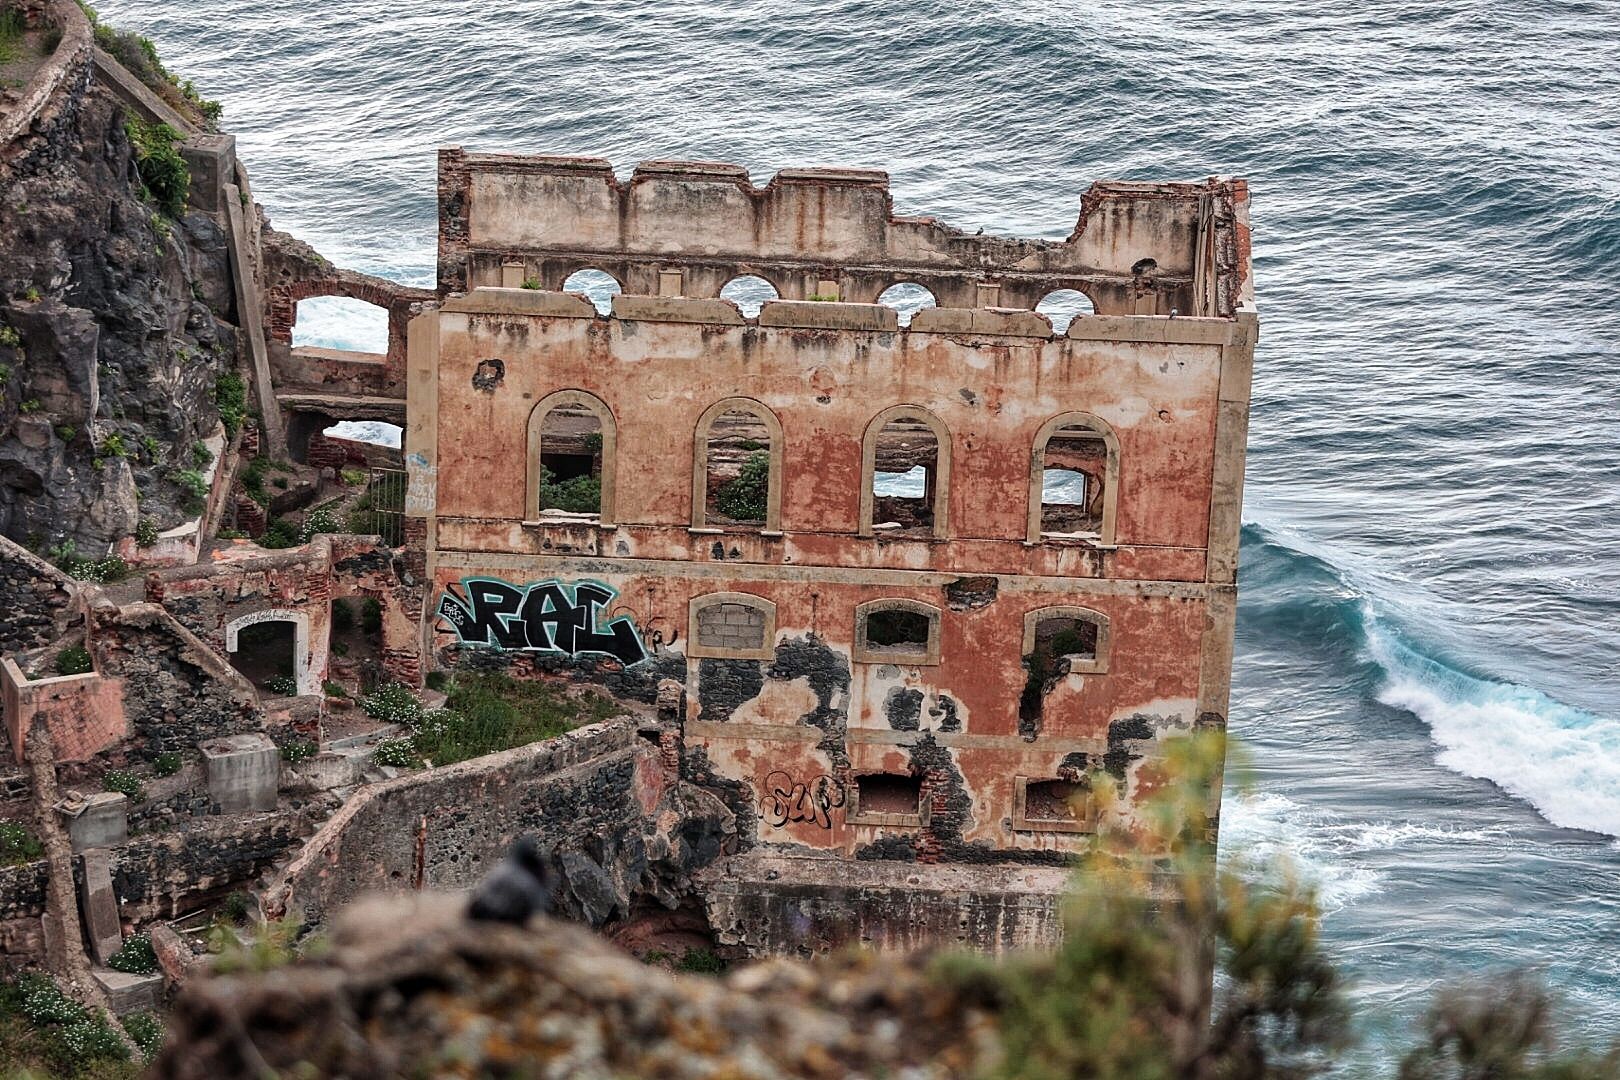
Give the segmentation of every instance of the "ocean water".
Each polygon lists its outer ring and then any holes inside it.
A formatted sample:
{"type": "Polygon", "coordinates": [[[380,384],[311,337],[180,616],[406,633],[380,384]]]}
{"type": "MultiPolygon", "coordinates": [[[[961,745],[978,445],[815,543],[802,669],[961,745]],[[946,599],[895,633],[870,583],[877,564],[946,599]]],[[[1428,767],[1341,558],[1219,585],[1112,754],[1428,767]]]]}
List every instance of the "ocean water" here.
{"type": "MultiPolygon", "coordinates": [[[[887,168],[899,211],[933,213],[960,227],[1060,238],[1072,231],[1080,193],[1094,179],[1189,179],[1229,172],[1251,180],[1262,337],[1257,357],[1231,730],[1248,745],[1250,790],[1228,793],[1224,855],[1255,874],[1287,854],[1322,891],[1325,943],[1354,981],[1367,1049],[1407,1044],[1432,988],[1450,977],[1529,965],[1545,973],[1584,1038],[1620,1037],[1620,259],[1620,4],[1610,0],[1331,4],[1314,1],[887,4],[841,0],[663,4],[632,0],[273,3],[269,0],[100,0],[104,16],[154,37],[169,63],[219,100],[271,218],[341,263],[422,285],[433,281],[436,146],[605,156],[627,171],[638,159],[682,157],[740,162],[762,181],[780,166],[831,164],[887,168]]],[[[361,313],[314,307],[303,329],[333,345],[376,347],[361,313]]]]}

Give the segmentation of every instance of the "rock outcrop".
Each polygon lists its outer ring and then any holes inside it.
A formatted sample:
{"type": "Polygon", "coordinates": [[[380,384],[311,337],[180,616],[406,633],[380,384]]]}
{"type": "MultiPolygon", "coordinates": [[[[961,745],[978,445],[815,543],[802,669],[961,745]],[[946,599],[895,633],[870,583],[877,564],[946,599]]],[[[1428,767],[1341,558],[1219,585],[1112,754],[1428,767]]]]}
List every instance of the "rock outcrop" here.
{"type": "Polygon", "coordinates": [[[264,973],[191,979],[171,1013],[171,1038],[153,1073],[169,1080],[209,1080],[229,1076],[304,1075],[338,1077],[464,1076],[769,1078],[863,1076],[947,1077],[968,1075],[995,1050],[994,1025],[975,1003],[931,976],[929,959],[850,954],[807,964],[775,959],[717,978],[673,974],[641,963],[580,927],[537,918],[527,928],[467,922],[458,896],[426,894],[361,902],[343,913],[326,956],[264,973]]]}

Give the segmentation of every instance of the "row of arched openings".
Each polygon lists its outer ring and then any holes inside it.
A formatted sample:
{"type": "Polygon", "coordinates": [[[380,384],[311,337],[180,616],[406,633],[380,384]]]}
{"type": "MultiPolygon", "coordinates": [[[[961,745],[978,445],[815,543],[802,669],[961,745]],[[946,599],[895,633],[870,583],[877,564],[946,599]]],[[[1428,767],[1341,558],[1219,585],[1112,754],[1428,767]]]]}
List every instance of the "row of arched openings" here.
{"type": "MultiPolygon", "coordinates": [[[[765,279],[756,275],[740,275],[727,282],[719,292],[719,297],[735,301],[745,317],[756,317],[765,302],[781,298],[777,288],[765,279]]],[[[612,296],[623,292],[620,282],[607,272],[594,268],[585,268],[572,273],[561,284],[562,291],[582,293],[589,297],[602,314],[610,313],[612,296]]],[[[920,283],[905,281],[888,286],[876,301],[898,311],[900,324],[904,327],[918,311],[938,306],[934,293],[920,283]]],[[[1064,333],[1075,316],[1094,313],[1090,299],[1077,290],[1063,289],[1048,293],[1034,308],[1051,320],[1056,333],[1064,333]]]]}
{"type": "MultiPolygon", "coordinates": [[[[769,406],[751,398],[736,397],[719,400],[702,413],[694,432],[691,527],[724,531],[780,531],[785,445],[781,423],[769,406]]],[[[905,404],[885,408],[870,421],[863,435],[859,535],[927,539],[950,536],[948,515],[953,440],[944,423],[925,407],[905,404]]],[[[611,410],[599,398],[582,390],[561,390],[537,403],[528,424],[525,520],[572,519],[610,524],[616,521],[614,482],[616,427],[611,410]]],[[[1105,422],[1089,413],[1069,412],[1049,419],[1036,434],[1030,459],[1028,542],[1072,539],[1112,545],[1119,481],[1118,440],[1105,422]]]]}

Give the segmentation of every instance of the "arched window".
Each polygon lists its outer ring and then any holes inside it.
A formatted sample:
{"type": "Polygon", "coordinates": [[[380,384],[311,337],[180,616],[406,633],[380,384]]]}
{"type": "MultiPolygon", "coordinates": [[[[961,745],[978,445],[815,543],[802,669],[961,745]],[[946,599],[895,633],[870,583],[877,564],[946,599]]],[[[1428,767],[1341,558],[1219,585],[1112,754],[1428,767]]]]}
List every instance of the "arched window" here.
{"type": "Polygon", "coordinates": [[[890,286],[879,295],[877,302],[895,308],[898,313],[900,326],[908,326],[912,317],[917,311],[937,306],[937,298],[928,288],[914,282],[901,282],[890,286]]]}
{"type": "Polygon", "coordinates": [[[231,621],[225,628],[225,646],[232,665],[265,693],[272,696],[306,695],[317,692],[316,680],[309,666],[310,641],[309,618],[305,612],[291,609],[270,609],[252,613],[231,621]]]}
{"type": "Polygon", "coordinates": [[[929,537],[944,538],[947,534],[948,485],[951,459],[950,433],[936,416],[919,406],[901,405],[884,410],[868,426],[863,441],[863,484],[859,533],[864,536],[929,537]]]}
{"type": "Polygon", "coordinates": [[[344,296],[326,295],[305,298],[296,304],[292,338],[293,347],[308,347],[373,354],[386,354],[389,346],[389,314],[387,309],[362,300],[344,296]]]}
{"type": "Polygon", "coordinates": [[[598,312],[605,315],[610,313],[612,297],[622,292],[622,285],[616,278],[602,270],[594,268],[584,268],[575,271],[564,280],[561,287],[562,291],[583,294],[592,301],[598,312]]]}
{"type": "Polygon", "coordinates": [[[687,656],[698,658],[771,659],[774,654],[776,607],[771,600],[745,593],[719,592],[693,598],[690,603],[687,656]]]}
{"type": "Polygon", "coordinates": [[[1060,335],[1065,334],[1074,318],[1095,314],[1094,304],[1084,293],[1071,289],[1060,289],[1047,293],[1034,308],[1037,312],[1046,316],[1051,321],[1054,334],[1060,335]]]}
{"type": "Polygon", "coordinates": [[[709,407],[700,418],[695,435],[692,527],[712,527],[779,530],[783,441],[780,423],[770,409],[749,398],[729,398],[709,407]]]}
{"type": "Polygon", "coordinates": [[[780,294],[776,287],[765,279],[756,275],[740,275],[729,280],[721,289],[719,294],[721,298],[731,300],[736,303],[744,316],[748,318],[757,317],[765,301],[778,299],[780,294]]]}
{"type": "Polygon", "coordinates": [[[1084,540],[1110,547],[1115,543],[1115,522],[1119,483],[1120,457],[1117,439],[1106,423],[1091,414],[1076,412],[1062,415],[1046,422],[1036,435],[1032,454],[1027,541],[1034,544],[1046,539],[1084,540]]]}
{"type": "Polygon", "coordinates": [[[907,665],[935,665],[939,663],[940,612],[938,608],[913,600],[893,598],[868,601],[857,606],[855,632],[852,655],[855,662],[907,665]]]}
{"type": "Polygon", "coordinates": [[[588,515],[603,525],[613,523],[616,426],[611,412],[601,400],[581,390],[562,390],[543,398],[530,413],[527,436],[528,470],[524,519],[532,521],[547,516],[588,515]]]}

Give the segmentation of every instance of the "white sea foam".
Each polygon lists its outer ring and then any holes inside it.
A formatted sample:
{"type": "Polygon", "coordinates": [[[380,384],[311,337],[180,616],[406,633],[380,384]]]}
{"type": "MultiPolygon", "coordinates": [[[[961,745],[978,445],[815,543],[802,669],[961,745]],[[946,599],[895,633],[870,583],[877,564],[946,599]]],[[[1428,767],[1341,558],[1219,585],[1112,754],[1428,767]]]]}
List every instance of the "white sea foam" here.
{"type": "Polygon", "coordinates": [[[379,421],[342,421],[325,430],[325,435],[396,448],[402,446],[402,430],[398,426],[379,421]]]}
{"type": "Polygon", "coordinates": [[[1377,696],[1382,703],[1412,712],[1426,723],[1440,748],[1438,763],[1461,774],[1487,779],[1528,802],[1553,824],[1620,836],[1620,722],[1565,705],[1532,688],[1474,678],[1411,649],[1371,620],[1366,645],[1387,676],[1377,696]]]}
{"type": "Polygon", "coordinates": [[[1321,911],[1330,914],[1380,889],[1378,872],[1347,860],[1342,820],[1324,810],[1310,808],[1278,793],[1245,793],[1227,796],[1221,814],[1220,859],[1225,866],[1251,881],[1269,881],[1289,872],[1316,891],[1321,911]]]}
{"type": "Polygon", "coordinates": [[[388,344],[387,312],[383,308],[358,300],[345,297],[312,297],[299,302],[293,332],[293,344],[375,353],[387,352],[388,344]]]}

